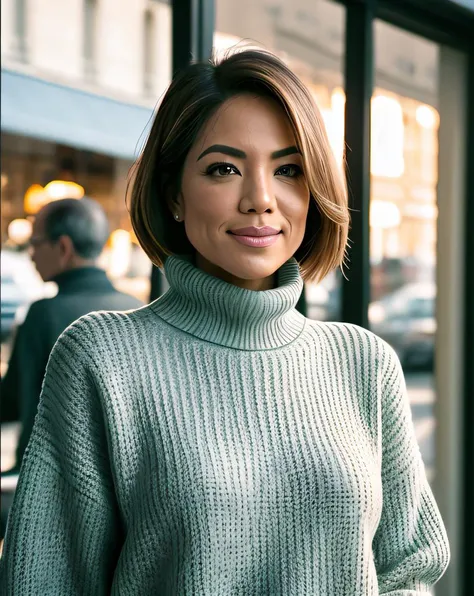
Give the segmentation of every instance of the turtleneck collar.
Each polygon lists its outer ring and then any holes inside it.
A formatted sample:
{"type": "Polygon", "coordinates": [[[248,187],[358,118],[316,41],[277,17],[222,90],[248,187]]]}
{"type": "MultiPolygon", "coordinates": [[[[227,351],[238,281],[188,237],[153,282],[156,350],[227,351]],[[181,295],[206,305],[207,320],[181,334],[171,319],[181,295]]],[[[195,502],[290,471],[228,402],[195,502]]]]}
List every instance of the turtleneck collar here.
{"type": "Polygon", "coordinates": [[[155,313],[171,325],[203,340],[227,347],[244,350],[261,350],[278,348],[288,344],[297,338],[302,331],[306,320],[295,308],[303,288],[303,283],[296,260],[291,258],[277,271],[277,288],[264,291],[253,291],[240,288],[206,273],[194,265],[189,258],[181,256],[171,256],[165,262],[165,272],[170,288],[166,294],[150,305],[155,313]]]}

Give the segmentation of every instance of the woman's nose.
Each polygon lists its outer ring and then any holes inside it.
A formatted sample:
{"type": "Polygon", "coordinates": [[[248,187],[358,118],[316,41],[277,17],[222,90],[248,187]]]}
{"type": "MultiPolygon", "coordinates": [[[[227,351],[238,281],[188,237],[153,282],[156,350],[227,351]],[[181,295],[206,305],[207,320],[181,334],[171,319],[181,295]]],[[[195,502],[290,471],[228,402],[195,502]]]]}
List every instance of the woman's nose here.
{"type": "Polygon", "coordinates": [[[271,213],[275,210],[275,205],[276,201],[270,180],[269,181],[265,175],[261,175],[256,179],[251,180],[245,190],[245,193],[241,200],[240,207],[241,212],[246,213],[262,213],[266,212],[271,213]]]}

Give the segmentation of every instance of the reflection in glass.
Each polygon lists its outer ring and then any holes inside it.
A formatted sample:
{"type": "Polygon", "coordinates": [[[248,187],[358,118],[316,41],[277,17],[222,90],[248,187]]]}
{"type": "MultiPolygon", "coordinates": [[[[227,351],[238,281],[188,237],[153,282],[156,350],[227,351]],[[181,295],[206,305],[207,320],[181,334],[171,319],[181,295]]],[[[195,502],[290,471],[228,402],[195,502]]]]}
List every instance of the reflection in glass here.
{"type": "Polygon", "coordinates": [[[436,285],[435,281],[437,200],[436,196],[439,117],[437,109],[437,45],[381,22],[376,22],[375,30],[376,48],[376,86],[372,102],[370,247],[371,263],[371,303],[369,313],[371,329],[395,348],[404,369],[417,437],[430,481],[434,473],[434,442],[435,422],[433,408],[435,396],[433,375],[436,328],[436,285]]]}

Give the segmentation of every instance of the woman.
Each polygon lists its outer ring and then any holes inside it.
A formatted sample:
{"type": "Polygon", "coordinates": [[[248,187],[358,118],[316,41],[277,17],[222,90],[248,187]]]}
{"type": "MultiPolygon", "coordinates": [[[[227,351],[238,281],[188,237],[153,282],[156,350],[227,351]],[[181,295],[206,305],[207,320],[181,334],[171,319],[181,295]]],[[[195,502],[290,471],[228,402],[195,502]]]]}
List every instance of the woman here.
{"type": "Polygon", "coordinates": [[[2,577],[5,594],[156,595],[288,595],[349,596],[426,594],[446,569],[450,557],[446,533],[426,477],[415,437],[401,367],[392,349],[374,334],[353,325],[308,321],[294,309],[306,280],[318,280],[343,262],[349,221],[345,188],[328,143],[321,116],[305,86],[275,57],[260,51],[242,51],[217,64],[193,64],[174,80],[164,98],[137,168],[131,200],[132,223],[140,243],[155,265],[164,266],[171,289],[151,306],[127,313],[95,313],[79,319],[58,340],[48,365],[38,417],[23,467],[6,535],[2,577]]]}

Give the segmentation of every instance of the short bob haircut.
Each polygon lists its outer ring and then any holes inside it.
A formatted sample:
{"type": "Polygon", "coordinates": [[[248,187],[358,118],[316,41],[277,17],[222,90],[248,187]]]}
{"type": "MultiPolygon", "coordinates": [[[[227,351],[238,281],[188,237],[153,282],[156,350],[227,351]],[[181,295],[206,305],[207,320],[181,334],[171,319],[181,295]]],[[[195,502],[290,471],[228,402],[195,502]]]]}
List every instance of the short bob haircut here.
{"type": "Polygon", "coordinates": [[[194,250],[186,236],[184,226],[174,220],[169,207],[169,199],[176,197],[180,190],[182,171],[186,156],[206,123],[225,101],[234,96],[246,93],[273,99],[285,110],[294,131],[297,146],[302,155],[305,173],[311,196],[304,239],[294,256],[299,263],[303,279],[307,281],[319,281],[335,268],[344,264],[349,225],[349,214],[344,176],[338,167],[329,143],[322,117],[309,91],[280,59],[267,51],[246,49],[232,52],[221,61],[212,60],[208,63],[194,63],[178,73],[168,89],[160,105],[143,151],[134,166],[130,206],[131,221],[137,238],[145,252],[156,266],[162,267],[167,257],[173,254],[192,254],[194,250]]]}

